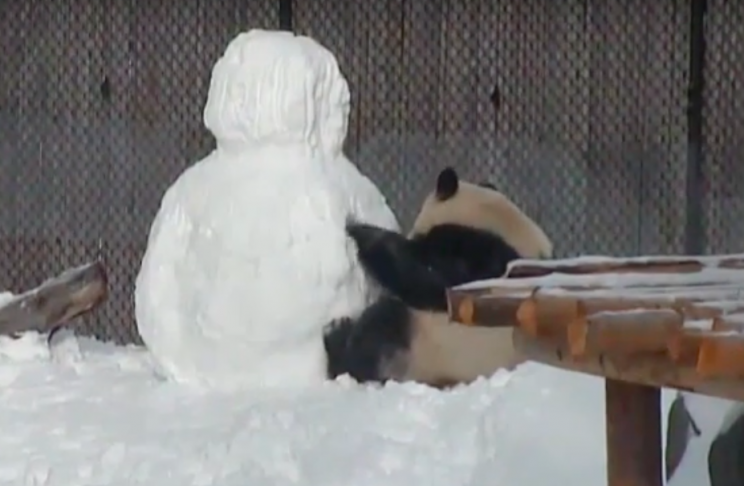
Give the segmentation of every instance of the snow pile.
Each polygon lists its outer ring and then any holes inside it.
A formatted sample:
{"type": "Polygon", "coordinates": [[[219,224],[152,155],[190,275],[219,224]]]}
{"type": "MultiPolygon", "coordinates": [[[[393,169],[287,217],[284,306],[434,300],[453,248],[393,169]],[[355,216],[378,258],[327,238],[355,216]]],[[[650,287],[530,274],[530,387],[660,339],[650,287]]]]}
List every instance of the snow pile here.
{"type": "MultiPolygon", "coordinates": [[[[206,392],[157,379],[150,373],[150,353],[139,347],[120,347],[80,338],[81,359],[70,364],[50,363],[45,337],[30,332],[18,340],[0,339],[0,426],[4,432],[0,437],[0,484],[63,486],[78,484],[105,486],[159,485],[270,486],[365,485],[409,486],[413,484],[452,486],[552,486],[562,484],[593,486],[606,484],[603,382],[596,378],[529,363],[446,393],[413,384],[392,384],[383,388],[365,387],[339,380],[306,390],[274,390],[259,394],[246,391],[206,392]]],[[[694,438],[670,486],[707,486],[706,458],[710,437],[694,438]]],[[[709,406],[717,400],[700,397],[687,403],[705,437],[718,428],[723,416],[722,407],[709,406]]],[[[674,393],[664,391],[664,417],[674,393]]]]}
{"type": "Polygon", "coordinates": [[[492,378],[445,393],[421,386],[393,384],[382,389],[334,381],[305,391],[206,393],[157,380],[150,372],[149,353],[137,347],[116,347],[81,338],[82,360],[70,365],[49,363],[44,338],[28,333],[19,342],[4,341],[0,349],[3,388],[0,447],[0,484],[176,485],[377,485],[506,485],[601,484],[604,478],[602,389],[596,379],[562,372],[537,365],[523,365],[517,373],[500,372],[492,378]]]}
{"type": "Polygon", "coordinates": [[[161,373],[180,382],[226,389],[249,385],[298,386],[324,381],[325,355],[321,328],[333,319],[358,312],[374,297],[357,262],[353,243],[343,231],[347,218],[352,217],[391,229],[398,229],[397,221],[378,189],[343,156],[341,149],[346,135],[350,93],[333,54],[312,39],[286,32],[254,30],[236,36],[214,67],[203,120],[218,141],[216,151],[186,170],[166,192],[150,231],[148,246],[136,283],[135,308],[139,334],[157,359],[161,373]]]}
{"type": "Polygon", "coordinates": [[[5,291],[6,292],[0,292],[0,307],[1,307],[9,303],[15,296],[13,293],[5,291]]]}

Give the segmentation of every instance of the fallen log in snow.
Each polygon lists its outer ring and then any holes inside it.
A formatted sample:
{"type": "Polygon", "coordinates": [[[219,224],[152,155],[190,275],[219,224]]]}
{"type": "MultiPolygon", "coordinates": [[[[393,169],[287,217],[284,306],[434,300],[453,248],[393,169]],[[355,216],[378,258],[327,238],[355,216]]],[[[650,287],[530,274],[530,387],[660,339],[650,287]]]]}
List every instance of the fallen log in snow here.
{"type": "Polygon", "coordinates": [[[106,300],[108,293],[108,284],[106,271],[102,263],[98,261],[69,269],[57,276],[47,280],[37,287],[15,296],[0,307],[0,334],[12,334],[31,331],[52,334],[55,330],[76,318],[94,309],[106,300]]]}

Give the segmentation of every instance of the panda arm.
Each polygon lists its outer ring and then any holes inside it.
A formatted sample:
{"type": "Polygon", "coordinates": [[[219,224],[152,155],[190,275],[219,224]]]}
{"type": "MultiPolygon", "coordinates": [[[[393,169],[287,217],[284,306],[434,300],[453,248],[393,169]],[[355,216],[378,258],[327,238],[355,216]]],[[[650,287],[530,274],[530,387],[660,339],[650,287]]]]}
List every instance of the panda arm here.
{"type": "Polygon", "coordinates": [[[501,277],[505,272],[509,263],[519,258],[518,252],[504,241],[501,237],[490,232],[455,224],[442,224],[431,229],[428,233],[416,236],[414,242],[417,248],[415,253],[437,272],[445,280],[445,285],[451,287],[479,280],[501,277]]]}
{"type": "Polygon", "coordinates": [[[347,233],[355,242],[359,260],[366,273],[388,292],[400,299],[412,308],[423,310],[447,311],[446,291],[446,281],[427,264],[427,260],[419,252],[417,243],[408,239],[399,233],[371,225],[354,222],[348,222],[347,233]]]}

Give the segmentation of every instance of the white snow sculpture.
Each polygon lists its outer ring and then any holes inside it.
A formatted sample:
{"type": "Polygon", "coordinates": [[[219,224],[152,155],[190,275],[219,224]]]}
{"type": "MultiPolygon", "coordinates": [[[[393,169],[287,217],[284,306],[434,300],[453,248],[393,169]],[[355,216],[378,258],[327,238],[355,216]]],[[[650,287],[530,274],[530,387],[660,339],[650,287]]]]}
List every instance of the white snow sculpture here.
{"type": "Polygon", "coordinates": [[[356,260],[354,244],[345,236],[344,225],[348,216],[396,230],[399,225],[381,193],[341,152],[347,129],[350,94],[334,55],[311,38],[280,31],[253,30],[237,36],[214,66],[203,121],[217,140],[216,150],[186,170],[166,192],[151,228],[147,248],[136,282],[135,301],[137,328],[163,373],[175,381],[211,387],[232,388],[243,386],[297,386],[325,380],[325,359],[321,328],[331,319],[361,310],[374,297],[356,260]]]}

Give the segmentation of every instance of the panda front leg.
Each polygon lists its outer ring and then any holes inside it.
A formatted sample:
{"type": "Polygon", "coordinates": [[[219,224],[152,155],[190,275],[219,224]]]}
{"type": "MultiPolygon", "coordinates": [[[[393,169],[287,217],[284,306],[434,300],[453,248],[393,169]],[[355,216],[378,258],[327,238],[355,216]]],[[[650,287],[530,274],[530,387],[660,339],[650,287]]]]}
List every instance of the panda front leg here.
{"type": "Polygon", "coordinates": [[[447,286],[445,280],[429,266],[416,241],[409,240],[402,234],[372,225],[355,222],[348,222],[346,228],[347,234],[355,242],[359,261],[366,274],[374,280],[388,293],[399,298],[409,307],[421,310],[443,311],[447,309],[446,290],[447,286]]]}
{"type": "Polygon", "coordinates": [[[328,360],[327,373],[331,380],[346,373],[359,382],[378,382],[383,383],[389,380],[401,381],[405,379],[409,365],[409,356],[411,347],[412,327],[408,307],[398,299],[387,296],[383,296],[367,308],[356,318],[347,317],[335,320],[327,325],[324,334],[324,343],[328,360]]]}

